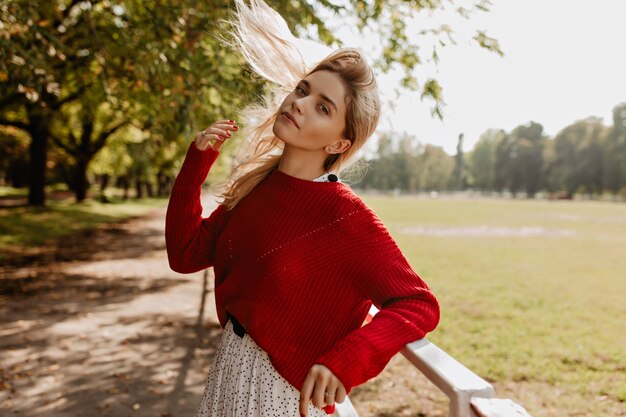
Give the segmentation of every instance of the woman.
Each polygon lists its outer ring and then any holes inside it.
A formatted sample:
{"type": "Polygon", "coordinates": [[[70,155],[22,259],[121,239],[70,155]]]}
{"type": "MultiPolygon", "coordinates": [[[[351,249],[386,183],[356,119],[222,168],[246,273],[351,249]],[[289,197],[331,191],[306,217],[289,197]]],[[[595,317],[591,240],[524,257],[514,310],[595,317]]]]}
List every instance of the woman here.
{"type": "Polygon", "coordinates": [[[224,331],[211,367],[197,416],[296,416],[321,416],[334,413],[334,403],[343,401],[352,388],[378,375],[389,361],[405,344],[423,337],[435,328],[439,319],[439,306],[433,293],[410,265],[376,214],[338,177],[353,155],[375,131],[380,115],[380,102],[373,72],[357,48],[341,48],[331,53],[311,68],[290,49],[276,46],[295,43],[284,32],[284,23],[263,1],[255,0],[250,9],[239,1],[235,35],[240,49],[258,73],[290,91],[287,95],[274,91],[278,103],[247,108],[244,114],[249,118],[239,162],[227,182],[222,201],[209,217],[201,218],[200,188],[224,144],[239,129],[234,120],[218,120],[193,138],[171,194],[166,220],[166,244],[171,269],[185,274],[214,267],[217,315],[224,331]],[[362,325],[372,303],[381,310],[369,324],[362,325]],[[260,53],[261,45],[279,49],[272,54],[260,53]],[[276,67],[276,57],[292,65],[276,67]]]}

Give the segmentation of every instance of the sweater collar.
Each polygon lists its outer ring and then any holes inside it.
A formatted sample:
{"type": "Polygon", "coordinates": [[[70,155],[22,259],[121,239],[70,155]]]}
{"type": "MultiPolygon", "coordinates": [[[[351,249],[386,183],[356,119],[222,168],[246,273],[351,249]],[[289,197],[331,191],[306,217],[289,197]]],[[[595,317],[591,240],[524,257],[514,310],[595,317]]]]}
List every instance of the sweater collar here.
{"type": "Polygon", "coordinates": [[[335,182],[307,180],[292,176],[276,168],[270,172],[267,178],[268,181],[280,187],[286,187],[294,189],[309,190],[321,190],[338,189],[346,186],[340,181],[335,182]]]}

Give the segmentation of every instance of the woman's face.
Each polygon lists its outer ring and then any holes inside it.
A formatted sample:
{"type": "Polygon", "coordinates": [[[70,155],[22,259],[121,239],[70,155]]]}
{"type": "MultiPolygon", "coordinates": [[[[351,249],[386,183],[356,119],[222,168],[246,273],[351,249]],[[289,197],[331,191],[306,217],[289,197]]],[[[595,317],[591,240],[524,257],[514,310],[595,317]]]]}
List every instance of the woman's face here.
{"type": "Polygon", "coordinates": [[[280,112],[273,126],[273,131],[275,135],[289,145],[308,150],[324,150],[328,145],[332,145],[334,151],[343,151],[350,146],[350,141],[342,136],[345,126],[346,107],[345,102],[346,89],[339,75],[331,71],[321,70],[308,75],[305,79],[300,81],[294,90],[285,99],[280,107],[280,112]]]}

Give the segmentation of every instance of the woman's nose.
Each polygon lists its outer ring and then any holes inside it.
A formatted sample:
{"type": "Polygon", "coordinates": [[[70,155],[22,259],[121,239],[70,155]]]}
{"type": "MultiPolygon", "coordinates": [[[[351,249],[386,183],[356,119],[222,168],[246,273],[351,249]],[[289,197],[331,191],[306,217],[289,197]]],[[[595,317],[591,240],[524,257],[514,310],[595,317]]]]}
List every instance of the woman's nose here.
{"type": "Polygon", "coordinates": [[[299,98],[299,99],[294,100],[293,105],[294,109],[300,113],[302,113],[303,108],[304,110],[304,105],[303,98],[299,98]]]}

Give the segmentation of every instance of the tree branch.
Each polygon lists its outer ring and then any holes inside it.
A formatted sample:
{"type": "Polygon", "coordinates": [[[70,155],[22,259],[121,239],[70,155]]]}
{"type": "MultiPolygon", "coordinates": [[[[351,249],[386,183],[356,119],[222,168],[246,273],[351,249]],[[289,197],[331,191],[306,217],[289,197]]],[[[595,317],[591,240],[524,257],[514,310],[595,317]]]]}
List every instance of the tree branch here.
{"type": "Polygon", "coordinates": [[[74,100],[75,100],[82,95],[90,84],[82,86],[77,90],[77,91],[63,98],[58,100],[50,106],[53,110],[57,110],[63,105],[74,100]]]}
{"type": "Polygon", "coordinates": [[[22,94],[21,92],[16,91],[11,94],[9,94],[1,99],[0,102],[0,108],[2,108],[13,103],[13,101],[23,95],[22,94]]]}
{"type": "Polygon", "coordinates": [[[68,126],[69,131],[67,136],[72,146],[71,148],[70,145],[62,144],[60,140],[57,136],[57,145],[66,150],[72,155],[79,151],[79,146],[77,137],[74,134],[71,128],[70,122],[67,116],[61,111],[58,112],[58,117],[60,117],[65,125],[68,126]]]}
{"type": "Polygon", "coordinates": [[[102,148],[104,146],[107,139],[110,136],[119,129],[124,126],[131,123],[129,122],[131,121],[126,120],[114,126],[107,130],[100,133],[95,143],[94,144],[94,149],[96,152],[102,148]]]}
{"type": "MultiPolygon", "coordinates": [[[[53,143],[68,153],[69,155],[74,156],[77,154],[76,149],[74,149],[70,146],[64,143],[63,142],[60,138],[51,132],[50,133],[50,137],[53,143]]],[[[74,136],[73,135],[70,131],[70,136],[74,136]]]]}
{"type": "Polygon", "coordinates": [[[25,122],[14,120],[16,121],[6,119],[2,117],[0,117],[0,125],[3,125],[16,127],[20,129],[27,130],[28,130],[29,126],[31,126],[27,123],[23,123],[25,122]]]}

